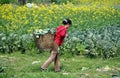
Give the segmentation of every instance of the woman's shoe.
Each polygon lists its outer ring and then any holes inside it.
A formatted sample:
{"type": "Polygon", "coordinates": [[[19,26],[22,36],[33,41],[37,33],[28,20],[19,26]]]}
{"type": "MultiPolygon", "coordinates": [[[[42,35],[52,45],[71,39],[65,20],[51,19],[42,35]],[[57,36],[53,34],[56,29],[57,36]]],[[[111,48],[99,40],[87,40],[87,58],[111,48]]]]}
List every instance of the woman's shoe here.
{"type": "Polygon", "coordinates": [[[46,73],[47,69],[41,68],[42,73],[44,70],[46,73]]]}
{"type": "Polygon", "coordinates": [[[55,70],[55,72],[60,72],[60,68],[59,70],[55,70]]]}

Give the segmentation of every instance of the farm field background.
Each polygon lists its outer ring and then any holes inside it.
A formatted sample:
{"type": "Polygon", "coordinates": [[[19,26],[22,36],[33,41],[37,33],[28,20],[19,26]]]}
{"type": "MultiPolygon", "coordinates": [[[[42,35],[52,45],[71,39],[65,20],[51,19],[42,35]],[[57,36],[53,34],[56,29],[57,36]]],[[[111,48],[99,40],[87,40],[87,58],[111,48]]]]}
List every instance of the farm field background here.
{"type": "Polygon", "coordinates": [[[29,5],[19,6],[20,5],[10,4],[6,4],[0,5],[0,45],[1,43],[0,51],[4,53],[11,53],[11,52],[20,50],[24,52],[31,49],[35,47],[32,34],[36,31],[34,30],[50,28],[55,28],[59,25],[61,25],[61,21],[66,18],[70,18],[73,22],[73,24],[69,30],[68,29],[69,35],[69,39],[68,37],[67,42],[79,43],[78,45],[74,44],[73,46],[69,45],[72,43],[66,43],[62,49],[63,53],[65,51],[69,52],[69,48],[72,52],[72,54],[81,54],[85,49],[89,50],[91,56],[101,56],[105,58],[107,58],[119,55],[120,35],[119,36],[120,30],[120,1],[118,0],[113,1],[111,0],[102,0],[104,1],[97,0],[91,1],[93,0],[86,0],[80,1],[76,0],[76,1],[59,4],[52,3],[50,4],[32,4],[33,8],[29,5]],[[79,42],[74,42],[74,40],[78,41],[79,42]],[[80,4],[74,4],[76,3],[74,2],[78,3],[80,4]],[[76,47],[74,48],[70,49],[72,47],[76,47]],[[116,28],[112,28],[112,26],[114,27],[116,28]],[[93,45],[92,47],[90,46],[93,45]]]}
{"type": "Polygon", "coordinates": [[[16,1],[14,4],[14,1],[8,4],[0,4],[0,78],[54,78],[56,77],[59,78],[109,78],[113,76],[120,76],[120,65],[119,61],[120,49],[120,0],[56,0],[59,2],[51,3],[41,3],[41,0],[34,0],[32,6],[28,5],[20,5],[16,4],[16,1]],[[34,43],[33,34],[36,30],[43,30],[47,28],[55,28],[60,25],[61,25],[61,21],[66,18],[70,18],[72,20],[73,24],[68,31],[68,36],[65,40],[65,42],[62,47],[60,47],[61,62],[62,64],[61,68],[61,72],[55,73],[53,71],[53,65],[52,65],[48,68],[51,68],[46,72],[41,72],[40,69],[40,65],[45,61],[49,54],[48,52],[39,52],[34,43]]]}

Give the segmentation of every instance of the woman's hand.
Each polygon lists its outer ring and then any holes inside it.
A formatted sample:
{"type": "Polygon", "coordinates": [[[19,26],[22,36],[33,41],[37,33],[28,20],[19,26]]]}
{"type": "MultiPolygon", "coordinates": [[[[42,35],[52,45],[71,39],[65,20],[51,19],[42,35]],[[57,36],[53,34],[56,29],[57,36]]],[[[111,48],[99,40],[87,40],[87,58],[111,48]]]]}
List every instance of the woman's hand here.
{"type": "Polygon", "coordinates": [[[66,37],[68,37],[68,34],[66,34],[66,37]]]}

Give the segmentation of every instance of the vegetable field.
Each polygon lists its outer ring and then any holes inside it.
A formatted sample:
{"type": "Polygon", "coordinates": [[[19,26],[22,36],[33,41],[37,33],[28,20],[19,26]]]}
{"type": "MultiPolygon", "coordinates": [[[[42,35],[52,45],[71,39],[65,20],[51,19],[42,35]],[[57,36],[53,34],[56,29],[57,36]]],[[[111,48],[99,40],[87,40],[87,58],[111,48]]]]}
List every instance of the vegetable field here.
{"type": "Polygon", "coordinates": [[[102,56],[100,57],[107,58],[116,56],[120,54],[120,33],[120,4],[119,6],[120,1],[118,0],[114,1],[114,2],[110,0],[98,1],[97,0],[93,2],[92,0],[87,1],[84,0],[80,2],[77,2],[81,4],[76,4],[68,2],[67,3],[59,4],[59,5],[54,3],[50,4],[42,4],[36,5],[38,4],[32,4],[32,6],[28,5],[21,6],[10,4],[8,4],[0,5],[0,52],[5,53],[11,53],[19,50],[23,52],[21,53],[25,53],[26,50],[29,50],[35,48],[35,47],[32,34],[37,30],[49,29],[50,28],[55,28],[59,25],[61,25],[61,21],[65,18],[69,18],[73,21],[73,25],[72,26],[68,31],[70,35],[69,36],[66,40],[65,44],[61,48],[61,54],[64,54],[64,50],[67,53],[71,53],[72,55],[77,54],[77,55],[81,54],[85,54],[85,50],[90,57],[102,56]]]}

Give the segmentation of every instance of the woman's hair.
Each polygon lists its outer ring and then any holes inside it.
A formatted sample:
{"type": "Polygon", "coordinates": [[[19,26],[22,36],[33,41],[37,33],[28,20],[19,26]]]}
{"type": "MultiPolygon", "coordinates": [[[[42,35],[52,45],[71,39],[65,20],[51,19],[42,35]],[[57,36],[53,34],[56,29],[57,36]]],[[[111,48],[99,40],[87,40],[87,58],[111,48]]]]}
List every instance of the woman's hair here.
{"type": "Polygon", "coordinates": [[[68,24],[72,25],[72,21],[69,19],[64,19],[62,23],[64,24],[62,25],[67,25],[68,24]]]}

